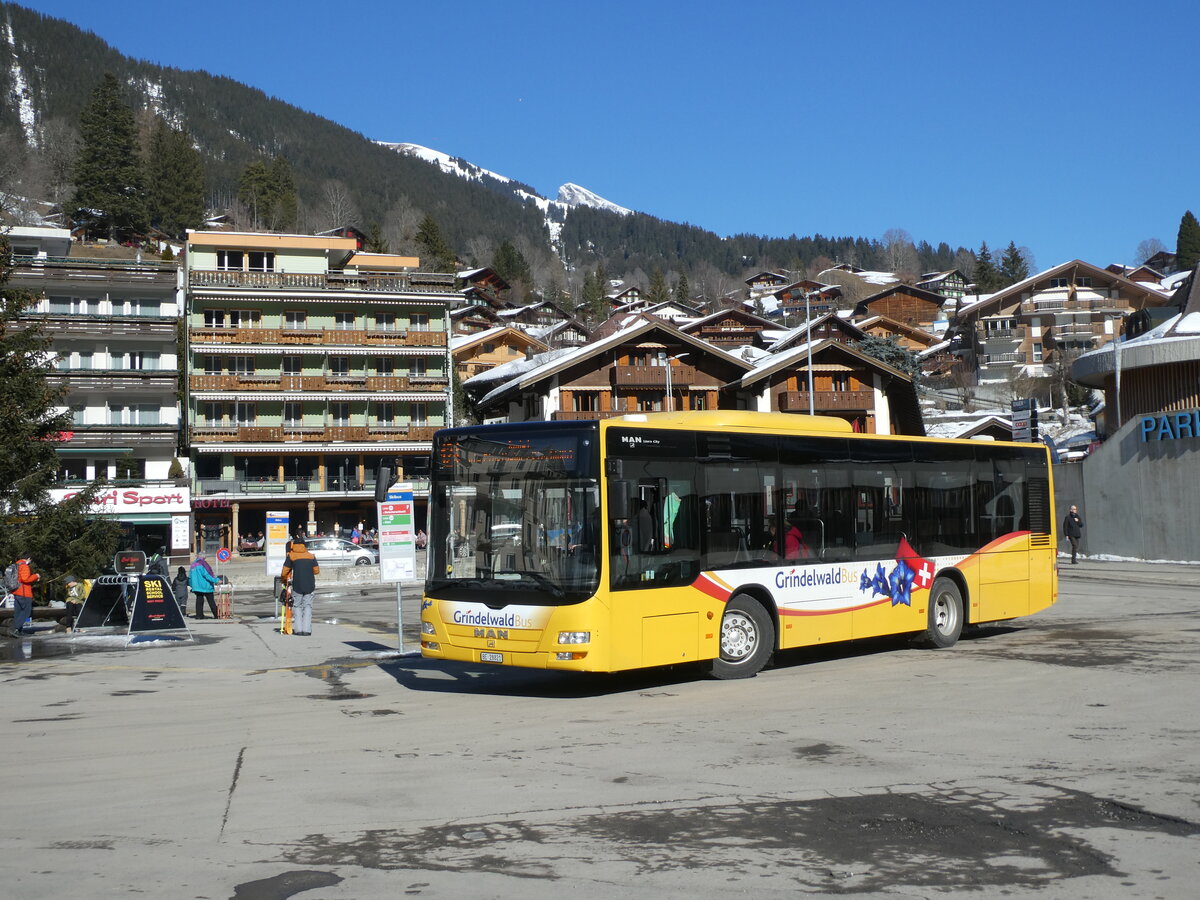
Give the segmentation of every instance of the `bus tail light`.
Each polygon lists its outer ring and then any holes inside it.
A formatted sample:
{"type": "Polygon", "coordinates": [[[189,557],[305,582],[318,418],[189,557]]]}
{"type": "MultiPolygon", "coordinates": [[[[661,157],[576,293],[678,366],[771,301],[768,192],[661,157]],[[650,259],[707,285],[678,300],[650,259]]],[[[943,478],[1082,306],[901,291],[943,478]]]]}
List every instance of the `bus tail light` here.
{"type": "Polygon", "coordinates": [[[583,631],[583,632],[559,632],[557,643],[562,644],[581,644],[590,643],[590,632],[583,631]]]}

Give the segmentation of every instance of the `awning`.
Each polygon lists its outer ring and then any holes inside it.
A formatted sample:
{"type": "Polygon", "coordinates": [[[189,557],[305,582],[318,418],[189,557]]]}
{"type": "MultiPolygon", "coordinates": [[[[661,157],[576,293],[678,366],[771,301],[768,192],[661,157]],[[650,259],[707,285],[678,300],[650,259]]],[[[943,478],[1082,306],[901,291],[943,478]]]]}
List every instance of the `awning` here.
{"type": "Polygon", "coordinates": [[[424,392],[363,392],[332,388],[324,392],[290,392],[286,391],[264,392],[244,392],[240,393],[193,391],[192,398],[201,401],[281,401],[319,401],[331,399],[331,395],[336,395],[336,399],[349,402],[358,401],[380,401],[445,402],[448,390],[424,392]]]}
{"type": "MultiPolygon", "coordinates": [[[[110,517],[120,522],[126,522],[134,524],[170,524],[172,516],[167,514],[147,513],[127,513],[123,514],[114,514],[110,517]]],[[[176,515],[185,516],[189,514],[185,512],[181,512],[176,515]]]]}
{"type": "Polygon", "coordinates": [[[408,452],[430,453],[432,442],[376,443],[351,443],[339,444],[331,442],[308,442],[294,441],[251,446],[234,444],[192,444],[192,451],[200,453],[276,454],[303,453],[322,453],[331,454],[357,452],[376,452],[385,453],[408,452]]]}
{"type": "Polygon", "coordinates": [[[217,352],[245,355],[326,355],[335,356],[358,355],[362,356],[377,355],[444,355],[447,351],[447,346],[420,346],[398,345],[381,346],[301,345],[284,345],[224,344],[212,342],[192,340],[190,344],[190,350],[193,355],[211,354],[217,352]]]}

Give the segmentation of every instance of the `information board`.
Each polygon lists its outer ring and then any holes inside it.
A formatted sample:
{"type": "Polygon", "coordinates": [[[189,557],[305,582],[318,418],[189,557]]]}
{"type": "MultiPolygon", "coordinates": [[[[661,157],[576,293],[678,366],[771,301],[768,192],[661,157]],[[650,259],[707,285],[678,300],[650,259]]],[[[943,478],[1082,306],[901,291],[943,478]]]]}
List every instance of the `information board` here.
{"type": "Polygon", "coordinates": [[[379,527],[378,532],[378,543],[381,583],[392,583],[414,579],[416,575],[415,567],[416,553],[413,493],[411,483],[398,483],[389,490],[385,501],[377,505],[379,527]]]}
{"type": "Polygon", "coordinates": [[[278,575],[281,571],[286,558],[287,545],[290,538],[289,515],[288,511],[268,511],[266,515],[265,555],[266,565],[266,575],[271,576],[278,575]]]}
{"type": "Polygon", "coordinates": [[[171,515],[171,549],[185,552],[191,547],[190,521],[190,515],[171,515]]]}

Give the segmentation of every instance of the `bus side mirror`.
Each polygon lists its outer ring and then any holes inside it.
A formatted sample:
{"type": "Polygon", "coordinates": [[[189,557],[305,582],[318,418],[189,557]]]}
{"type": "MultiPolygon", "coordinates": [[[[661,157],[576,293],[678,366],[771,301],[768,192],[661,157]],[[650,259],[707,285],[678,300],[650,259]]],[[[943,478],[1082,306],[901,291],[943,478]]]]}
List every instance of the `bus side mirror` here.
{"type": "Polygon", "coordinates": [[[392,468],[386,465],[380,465],[377,471],[375,486],[375,503],[381,503],[386,502],[388,491],[392,483],[392,468]]]}
{"type": "Polygon", "coordinates": [[[631,517],[631,496],[630,485],[629,481],[610,481],[609,506],[610,518],[621,519],[631,517]]]}

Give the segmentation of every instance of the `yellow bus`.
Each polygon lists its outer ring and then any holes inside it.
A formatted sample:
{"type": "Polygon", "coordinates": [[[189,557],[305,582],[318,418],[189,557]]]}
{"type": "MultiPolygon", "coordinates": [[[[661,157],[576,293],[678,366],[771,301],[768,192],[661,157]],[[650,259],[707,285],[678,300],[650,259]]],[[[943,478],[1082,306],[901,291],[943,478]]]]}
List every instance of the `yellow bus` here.
{"type": "Polygon", "coordinates": [[[719,678],[751,677],[779,650],[887,635],[913,634],[932,647],[951,647],[966,626],[1029,615],[1054,603],[1058,587],[1049,449],[1040,445],[858,434],[838,418],[738,411],[626,414],[602,420],[487,425],[440,430],[434,438],[429,516],[428,570],[421,615],[421,652],[426,658],[603,673],[694,661],[719,678]]]}

